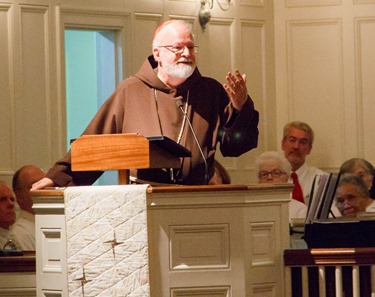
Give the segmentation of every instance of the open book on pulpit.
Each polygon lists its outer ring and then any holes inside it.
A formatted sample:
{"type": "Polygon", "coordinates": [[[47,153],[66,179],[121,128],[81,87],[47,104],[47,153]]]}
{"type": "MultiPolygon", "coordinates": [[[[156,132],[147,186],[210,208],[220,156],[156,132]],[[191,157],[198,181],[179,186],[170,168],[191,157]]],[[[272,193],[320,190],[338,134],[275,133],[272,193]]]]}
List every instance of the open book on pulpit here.
{"type": "Polygon", "coordinates": [[[191,157],[191,152],[183,146],[165,136],[157,136],[145,137],[142,135],[134,133],[128,134],[110,134],[88,135],[83,135],[72,142],[71,147],[72,171],[119,170],[119,183],[124,184],[129,183],[129,169],[135,169],[160,168],[180,168],[181,164],[180,158],[185,157],[191,157]]]}

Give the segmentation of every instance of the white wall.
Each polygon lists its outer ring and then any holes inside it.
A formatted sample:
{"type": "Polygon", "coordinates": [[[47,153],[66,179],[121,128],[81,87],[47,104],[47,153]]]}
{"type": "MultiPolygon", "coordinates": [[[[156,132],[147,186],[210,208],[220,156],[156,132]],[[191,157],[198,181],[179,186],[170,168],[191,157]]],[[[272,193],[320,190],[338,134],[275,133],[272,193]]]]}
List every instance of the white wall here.
{"type": "Polygon", "coordinates": [[[200,4],[199,0],[48,0],[0,0],[0,100],[2,107],[0,111],[0,179],[9,179],[17,168],[27,163],[33,163],[47,169],[66,151],[65,86],[64,44],[63,35],[64,28],[112,28],[119,31],[119,41],[122,45],[123,77],[133,74],[151,51],[151,40],[154,29],[160,22],[172,18],[184,19],[192,23],[200,49],[198,56],[200,71],[223,82],[226,72],[237,67],[247,75],[249,92],[260,112],[260,129],[259,148],[236,159],[220,159],[229,170],[234,183],[248,183],[254,181],[253,164],[255,156],[266,150],[279,149],[283,124],[292,120],[302,120],[311,124],[316,133],[316,140],[310,162],[324,169],[335,171],[345,159],[354,156],[365,157],[375,164],[374,140],[371,133],[375,128],[371,116],[375,110],[371,97],[373,89],[372,79],[375,71],[373,55],[375,44],[375,1],[366,0],[287,0],[283,1],[259,0],[232,0],[230,11],[222,12],[215,3],[210,23],[204,32],[200,29],[197,17],[200,4]]]}
{"type": "Polygon", "coordinates": [[[375,1],[371,0],[322,0],[318,1],[306,0],[302,1],[287,0],[285,1],[275,1],[275,15],[276,91],[278,139],[282,137],[281,125],[290,120],[302,120],[311,124],[316,133],[316,142],[309,160],[325,170],[334,171],[347,159],[359,156],[375,164],[375,151],[371,148],[375,146],[374,132],[375,124],[371,116],[375,111],[375,105],[373,99],[375,88],[372,81],[375,73],[375,61],[373,55],[375,48],[375,1]]]}

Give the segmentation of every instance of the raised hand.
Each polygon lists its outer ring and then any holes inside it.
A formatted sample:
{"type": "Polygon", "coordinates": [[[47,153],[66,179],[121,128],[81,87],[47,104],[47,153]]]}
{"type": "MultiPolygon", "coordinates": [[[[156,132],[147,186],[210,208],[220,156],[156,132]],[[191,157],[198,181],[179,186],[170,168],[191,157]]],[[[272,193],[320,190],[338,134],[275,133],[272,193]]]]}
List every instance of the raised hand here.
{"type": "Polygon", "coordinates": [[[226,77],[227,83],[223,85],[234,108],[239,111],[241,110],[247,99],[246,75],[246,74],[241,75],[241,74],[238,69],[235,69],[234,73],[230,72],[229,71],[226,77]]]}

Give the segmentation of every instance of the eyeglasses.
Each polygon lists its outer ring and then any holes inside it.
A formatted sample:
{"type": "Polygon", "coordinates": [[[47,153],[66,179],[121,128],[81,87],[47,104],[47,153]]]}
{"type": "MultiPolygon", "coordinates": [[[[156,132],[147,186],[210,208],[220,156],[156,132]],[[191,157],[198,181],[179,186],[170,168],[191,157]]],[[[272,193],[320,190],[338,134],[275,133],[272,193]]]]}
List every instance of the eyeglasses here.
{"type": "Polygon", "coordinates": [[[267,177],[271,174],[272,177],[280,177],[282,175],[287,174],[283,171],[278,169],[274,169],[270,171],[260,171],[258,174],[258,175],[260,179],[264,179],[269,178],[267,177]]]}
{"type": "Polygon", "coordinates": [[[157,47],[162,47],[167,49],[172,52],[176,54],[182,54],[184,51],[186,47],[190,53],[192,52],[197,53],[198,51],[199,46],[195,45],[182,46],[166,45],[164,46],[159,46],[157,47]]]}

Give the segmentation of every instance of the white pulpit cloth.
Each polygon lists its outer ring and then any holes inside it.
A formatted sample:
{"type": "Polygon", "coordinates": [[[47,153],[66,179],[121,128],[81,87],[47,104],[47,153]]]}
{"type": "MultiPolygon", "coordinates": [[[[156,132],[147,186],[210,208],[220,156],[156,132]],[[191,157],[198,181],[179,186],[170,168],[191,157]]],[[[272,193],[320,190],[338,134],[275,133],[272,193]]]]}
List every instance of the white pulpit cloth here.
{"type": "Polygon", "coordinates": [[[118,186],[94,186],[70,187],[64,190],[67,243],[67,268],[69,296],[81,296],[88,297],[108,296],[150,297],[148,255],[146,190],[149,185],[120,185],[118,186]]]}

